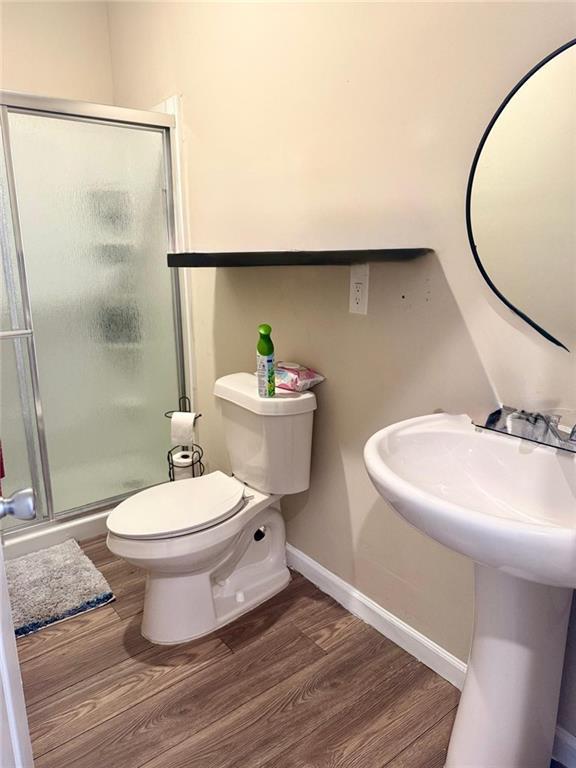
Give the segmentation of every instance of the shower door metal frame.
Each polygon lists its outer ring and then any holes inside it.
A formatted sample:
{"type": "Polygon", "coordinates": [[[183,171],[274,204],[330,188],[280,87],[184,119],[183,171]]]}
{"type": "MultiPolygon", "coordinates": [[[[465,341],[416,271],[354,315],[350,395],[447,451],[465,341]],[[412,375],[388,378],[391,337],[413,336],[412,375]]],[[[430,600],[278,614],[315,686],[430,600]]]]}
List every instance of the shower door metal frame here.
{"type": "MultiPolygon", "coordinates": [[[[27,343],[32,394],[34,402],[35,428],[38,442],[42,480],[46,502],[47,518],[24,527],[2,532],[4,537],[16,536],[33,526],[35,530],[42,526],[103,510],[130,496],[133,491],[97,501],[56,514],[54,507],[44,417],[41,396],[31,308],[26,272],[25,257],[22,239],[11,150],[8,117],[10,112],[34,114],[48,118],[56,118],[162,132],[165,178],[165,208],[169,251],[178,250],[174,188],[174,161],[176,149],[175,120],[172,115],[78,101],[71,101],[0,90],[0,126],[3,140],[10,209],[19,278],[20,293],[25,329],[0,330],[0,340],[24,338],[27,343]]],[[[178,391],[180,397],[186,395],[186,382],[180,280],[180,269],[170,269],[177,371],[178,391]]],[[[40,483],[40,474],[34,467],[34,460],[32,456],[30,461],[33,482],[40,483]]],[[[27,445],[29,456],[34,447],[27,432],[27,445]]],[[[26,374],[19,371],[19,377],[26,374]]]]}

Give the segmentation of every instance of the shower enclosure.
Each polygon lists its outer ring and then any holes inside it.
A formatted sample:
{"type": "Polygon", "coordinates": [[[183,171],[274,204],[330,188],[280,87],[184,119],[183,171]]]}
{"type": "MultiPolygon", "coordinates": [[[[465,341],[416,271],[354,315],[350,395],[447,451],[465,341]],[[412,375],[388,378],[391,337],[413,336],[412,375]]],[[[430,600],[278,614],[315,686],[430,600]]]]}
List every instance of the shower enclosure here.
{"type": "Polygon", "coordinates": [[[185,392],[179,275],[166,267],[166,253],[174,247],[174,207],[172,189],[173,118],[167,115],[0,92],[1,145],[0,150],[0,244],[3,264],[0,276],[0,495],[6,497],[23,488],[34,488],[37,516],[31,524],[6,517],[0,523],[5,535],[14,535],[22,525],[40,525],[109,507],[134,491],[167,480],[166,452],[169,447],[169,421],[162,416],[185,392]]]}

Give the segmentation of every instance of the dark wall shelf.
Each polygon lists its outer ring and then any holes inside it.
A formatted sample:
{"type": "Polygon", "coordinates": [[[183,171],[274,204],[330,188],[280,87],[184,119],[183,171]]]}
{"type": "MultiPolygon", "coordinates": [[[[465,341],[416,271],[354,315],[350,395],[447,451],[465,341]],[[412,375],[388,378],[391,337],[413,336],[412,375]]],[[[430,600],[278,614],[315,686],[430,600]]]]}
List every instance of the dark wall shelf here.
{"type": "Polygon", "coordinates": [[[397,249],[336,250],[328,251],[272,251],[201,253],[196,252],[168,254],[168,267],[217,267],[284,266],[296,265],[305,266],[330,265],[349,265],[355,263],[410,260],[434,252],[429,248],[403,248],[397,249]]]}

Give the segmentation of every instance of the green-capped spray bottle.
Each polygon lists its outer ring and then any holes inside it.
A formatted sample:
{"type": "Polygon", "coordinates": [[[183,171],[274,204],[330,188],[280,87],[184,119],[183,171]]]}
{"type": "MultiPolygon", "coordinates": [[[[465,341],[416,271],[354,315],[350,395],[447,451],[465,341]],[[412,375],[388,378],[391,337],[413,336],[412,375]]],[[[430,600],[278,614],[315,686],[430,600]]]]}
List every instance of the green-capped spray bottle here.
{"type": "Polygon", "coordinates": [[[272,330],[270,325],[266,324],[262,324],[258,327],[259,337],[257,345],[257,368],[258,394],[262,397],[275,397],[275,391],[274,346],[270,335],[272,330]]]}

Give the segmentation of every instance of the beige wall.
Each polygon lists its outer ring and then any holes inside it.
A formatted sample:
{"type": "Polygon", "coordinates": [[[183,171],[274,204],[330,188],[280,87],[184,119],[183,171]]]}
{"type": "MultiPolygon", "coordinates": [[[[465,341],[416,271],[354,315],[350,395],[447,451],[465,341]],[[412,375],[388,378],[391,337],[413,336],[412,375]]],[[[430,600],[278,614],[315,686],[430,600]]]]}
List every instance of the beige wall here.
{"type": "Polygon", "coordinates": [[[115,103],[146,109],[175,93],[183,94],[186,169],[193,248],[197,249],[382,247],[423,245],[436,248],[437,255],[409,263],[371,265],[369,315],[364,317],[347,314],[349,270],[335,267],[195,271],[192,275],[197,408],[203,412],[201,436],[211,467],[226,465],[220,425],[211,390],[215,377],[229,371],[253,369],[256,323],[270,321],[279,356],[317,366],[328,378],[319,388],[311,490],[284,502],[290,541],[455,654],[466,657],[472,609],[471,564],[410,529],[390,511],[369,484],[361,459],[362,443],[379,427],[407,417],[436,410],[486,412],[495,397],[526,406],[559,404],[574,407],[574,358],[547,344],[495,302],[474,267],[464,228],[464,193],[470,162],[485,125],[509,88],[540,58],[576,33],[574,5],[549,3],[207,4],[111,3],[108,8],[115,103]]]}
{"type": "Polygon", "coordinates": [[[76,2],[48,3],[0,3],[0,88],[54,97],[92,101],[100,103],[113,103],[114,98],[108,32],[108,12],[106,3],[76,2]]]}

